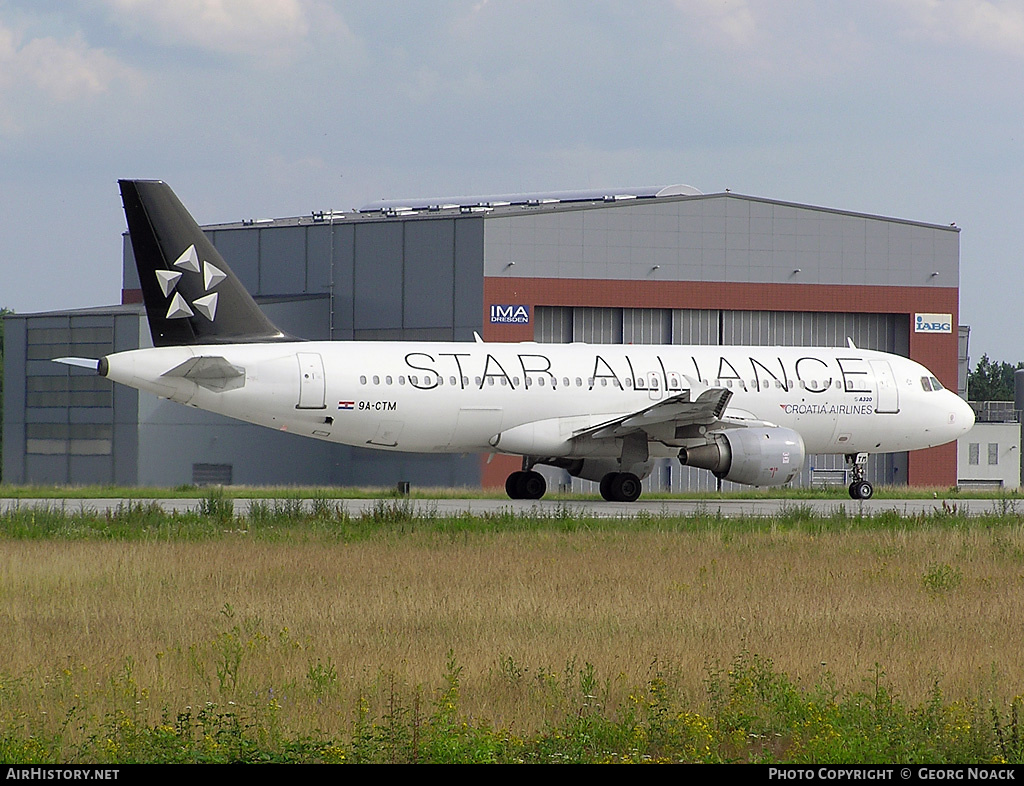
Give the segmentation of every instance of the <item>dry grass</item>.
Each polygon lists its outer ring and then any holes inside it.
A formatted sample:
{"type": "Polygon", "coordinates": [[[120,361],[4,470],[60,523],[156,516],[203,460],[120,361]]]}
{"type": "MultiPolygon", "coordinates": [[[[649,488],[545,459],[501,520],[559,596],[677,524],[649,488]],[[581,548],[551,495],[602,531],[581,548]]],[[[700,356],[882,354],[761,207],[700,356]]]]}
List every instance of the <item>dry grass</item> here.
{"type": "Polygon", "coordinates": [[[970,699],[997,690],[1003,700],[1023,692],[1024,531],[938,530],[812,533],[789,530],[757,533],[575,532],[392,535],[355,543],[258,543],[236,535],[205,542],[0,541],[0,683],[21,682],[25,698],[44,687],[64,707],[87,692],[136,691],[150,713],[206,700],[277,700],[285,723],[331,732],[348,727],[357,695],[384,702],[396,684],[404,691],[441,682],[453,656],[460,669],[461,710],[503,726],[534,727],[546,719],[543,687],[598,676],[605,701],[617,700],[658,671],[669,672],[682,693],[699,706],[710,667],[727,665],[742,651],[767,658],[798,683],[812,684],[830,673],[840,689],[858,690],[881,668],[889,685],[910,702],[921,701],[936,684],[946,697],[970,699]]]}

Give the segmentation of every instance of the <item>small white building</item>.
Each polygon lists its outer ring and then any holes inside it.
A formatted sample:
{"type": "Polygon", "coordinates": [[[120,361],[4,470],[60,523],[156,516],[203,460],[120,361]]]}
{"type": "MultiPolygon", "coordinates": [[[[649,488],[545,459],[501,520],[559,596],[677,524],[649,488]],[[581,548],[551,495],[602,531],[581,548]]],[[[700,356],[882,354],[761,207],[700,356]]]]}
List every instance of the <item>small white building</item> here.
{"type": "Polygon", "coordinates": [[[990,422],[979,420],[970,431],[958,440],[957,460],[958,472],[958,485],[962,487],[996,487],[1014,489],[1021,487],[1021,424],[1015,421],[1007,422],[990,422]]]}

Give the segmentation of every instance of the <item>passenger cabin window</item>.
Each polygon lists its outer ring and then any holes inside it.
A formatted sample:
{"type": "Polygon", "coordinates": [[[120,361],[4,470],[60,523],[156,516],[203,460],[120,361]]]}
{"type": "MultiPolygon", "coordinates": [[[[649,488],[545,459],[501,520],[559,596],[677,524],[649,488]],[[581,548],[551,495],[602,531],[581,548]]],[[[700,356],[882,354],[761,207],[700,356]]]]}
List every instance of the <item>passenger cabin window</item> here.
{"type": "Polygon", "coordinates": [[[364,385],[367,383],[367,379],[365,375],[361,375],[363,376],[360,376],[360,384],[364,385]]]}

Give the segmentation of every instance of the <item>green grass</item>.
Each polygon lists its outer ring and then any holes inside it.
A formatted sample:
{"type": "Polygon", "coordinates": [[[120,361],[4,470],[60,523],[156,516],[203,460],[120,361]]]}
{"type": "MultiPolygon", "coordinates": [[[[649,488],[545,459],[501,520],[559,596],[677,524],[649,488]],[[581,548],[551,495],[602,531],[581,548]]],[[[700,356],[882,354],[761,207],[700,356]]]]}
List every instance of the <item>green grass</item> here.
{"type": "Polygon", "coordinates": [[[829,764],[956,763],[1020,764],[1024,759],[1024,740],[1019,724],[1021,698],[1004,707],[983,696],[968,702],[947,702],[937,687],[924,703],[909,706],[888,686],[880,666],[864,677],[863,689],[839,692],[826,677],[807,687],[795,684],[769,661],[743,651],[728,665],[709,664],[700,709],[676,689],[671,664],[652,662],[647,683],[632,687],[626,700],[612,705],[605,701],[611,676],[596,674],[589,664],[568,663],[563,669],[532,673],[506,661],[496,676],[514,690],[537,695],[554,709],[553,719],[541,730],[522,732],[461,711],[461,666],[450,652],[446,670],[433,685],[409,685],[388,674],[375,675],[352,705],[336,708],[347,719],[345,732],[336,736],[284,729],[279,721],[282,701],[331,699],[333,674],[331,666],[311,668],[305,685],[272,686],[243,700],[225,700],[223,690],[211,692],[209,700],[182,707],[152,707],[148,689],[136,683],[130,661],[86,692],[78,691],[73,668],[29,676],[0,675],[0,762],[21,764],[232,763],[648,763],[652,762],[829,764]],[[45,719],[15,710],[28,694],[40,695],[53,716],[45,719]],[[146,720],[158,708],[159,721],[146,720]]]}
{"type": "Polygon", "coordinates": [[[341,499],[318,496],[310,498],[256,499],[245,516],[235,512],[233,499],[218,489],[199,499],[194,509],[182,512],[164,511],[156,501],[127,501],[103,513],[91,509],[86,502],[16,504],[0,513],[0,539],[201,540],[228,536],[275,542],[294,540],[352,541],[417,532],[446,534],[500,532],[656,531],[745,533],[789,530],[816,533],[857,531],[898,531],[926,527],[949,529],[1017,528],[1022,521],[1016,505],[995,501],[990,511],[969,516],[956,505],[946,505],[912,516],[893,510],[863,513],[841,506],[824,513],[796,502],[770,515],[727,517],[712,506],[684,516],[643,511],[619,517],[593,517],[580,514],[569,505],[518,511],[510,509],[487,513],[438,514],[428,505],[408,499],[379,499],[370,509],[352,516],[341,499]]]}
{"type": "MultiPolygon", "coordinates": [[[[7,485],[0,484],[0,499],[185,499],[201,498],[210,494],[212,489],[229,498],[280,499],[361,499],[370,498],[391,499],[399,497],[395,488],[379,487],[334,487],[298,486],[264,487],[235,486],[211,487],[184,485],[171,488],[166,487],[7,485]]],[[[805,487],[778,487],[773,489],[757,488],[729,492],[645,493],[643,499],[650,500],[665,499],[714,500],[737,499],[850,499],[846,487],[809,488],[805,487]]],[[[974,489],[895,486],[876,486],[874,497],[881,499],[971,499],[1024,500],[1024,491],[1017,489],[974,489]]],[[[506,499],[504,491],[499,489],[461,488],[437,488],[412,486],[410,496],[414,499],[444,498],[449,499],[506,499]]],[[[597,499],[597,494],[561,494],[552,490],[545,496],[550,499],[597,499]]]]}
{"type": "MultiPolygon", "coordinates": [[[[712,505],[685,516],[642,511],[618,517],[586,516],[568,505],[516,511],[511,508],[487,513],[438,514],[429,504],[405,498],[378,499],[371,508],[355,515],[348,513],[344,499],[323,496],[255,499],[246,515],[235,512],[233,497],[216,488],[199,499],[195,507],[187,511],[164,511],[156,501],[126,501],[103,513],[90,508],[86,500],[50,504],[46,502],[12,506],[0,513],[0,539],[202,540],[227,536],[274,542],[316,539],[345,542],[411,533],[456,535],[460,533],[515,532],[639,531],[744,533],[789,530],[815,533],[858,531],[899,531],[930,527],[979,530],[1020,527],[1022,517],[1014,500],[994,500],[990,511],[969,515],[955,504],[938,506],[928,512],[909,515],[892,509],[866,513],[841,505],[824,513],[796,501],[767,516],[725,516],[712,505]]],[[[939,576],[933,583],[948,584],[950,578],[939,576]]]]}

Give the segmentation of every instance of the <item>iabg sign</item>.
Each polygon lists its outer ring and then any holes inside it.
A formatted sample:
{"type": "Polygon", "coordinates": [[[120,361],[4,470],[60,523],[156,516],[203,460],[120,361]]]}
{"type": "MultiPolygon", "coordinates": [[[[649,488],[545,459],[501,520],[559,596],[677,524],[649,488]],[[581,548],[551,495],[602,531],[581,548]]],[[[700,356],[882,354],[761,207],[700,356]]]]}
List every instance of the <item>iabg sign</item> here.
{"type": "Polygon", "coordinates": [[[914,333],[952,333],[952,314],[921,313],[914,314],[914,333]]]}

